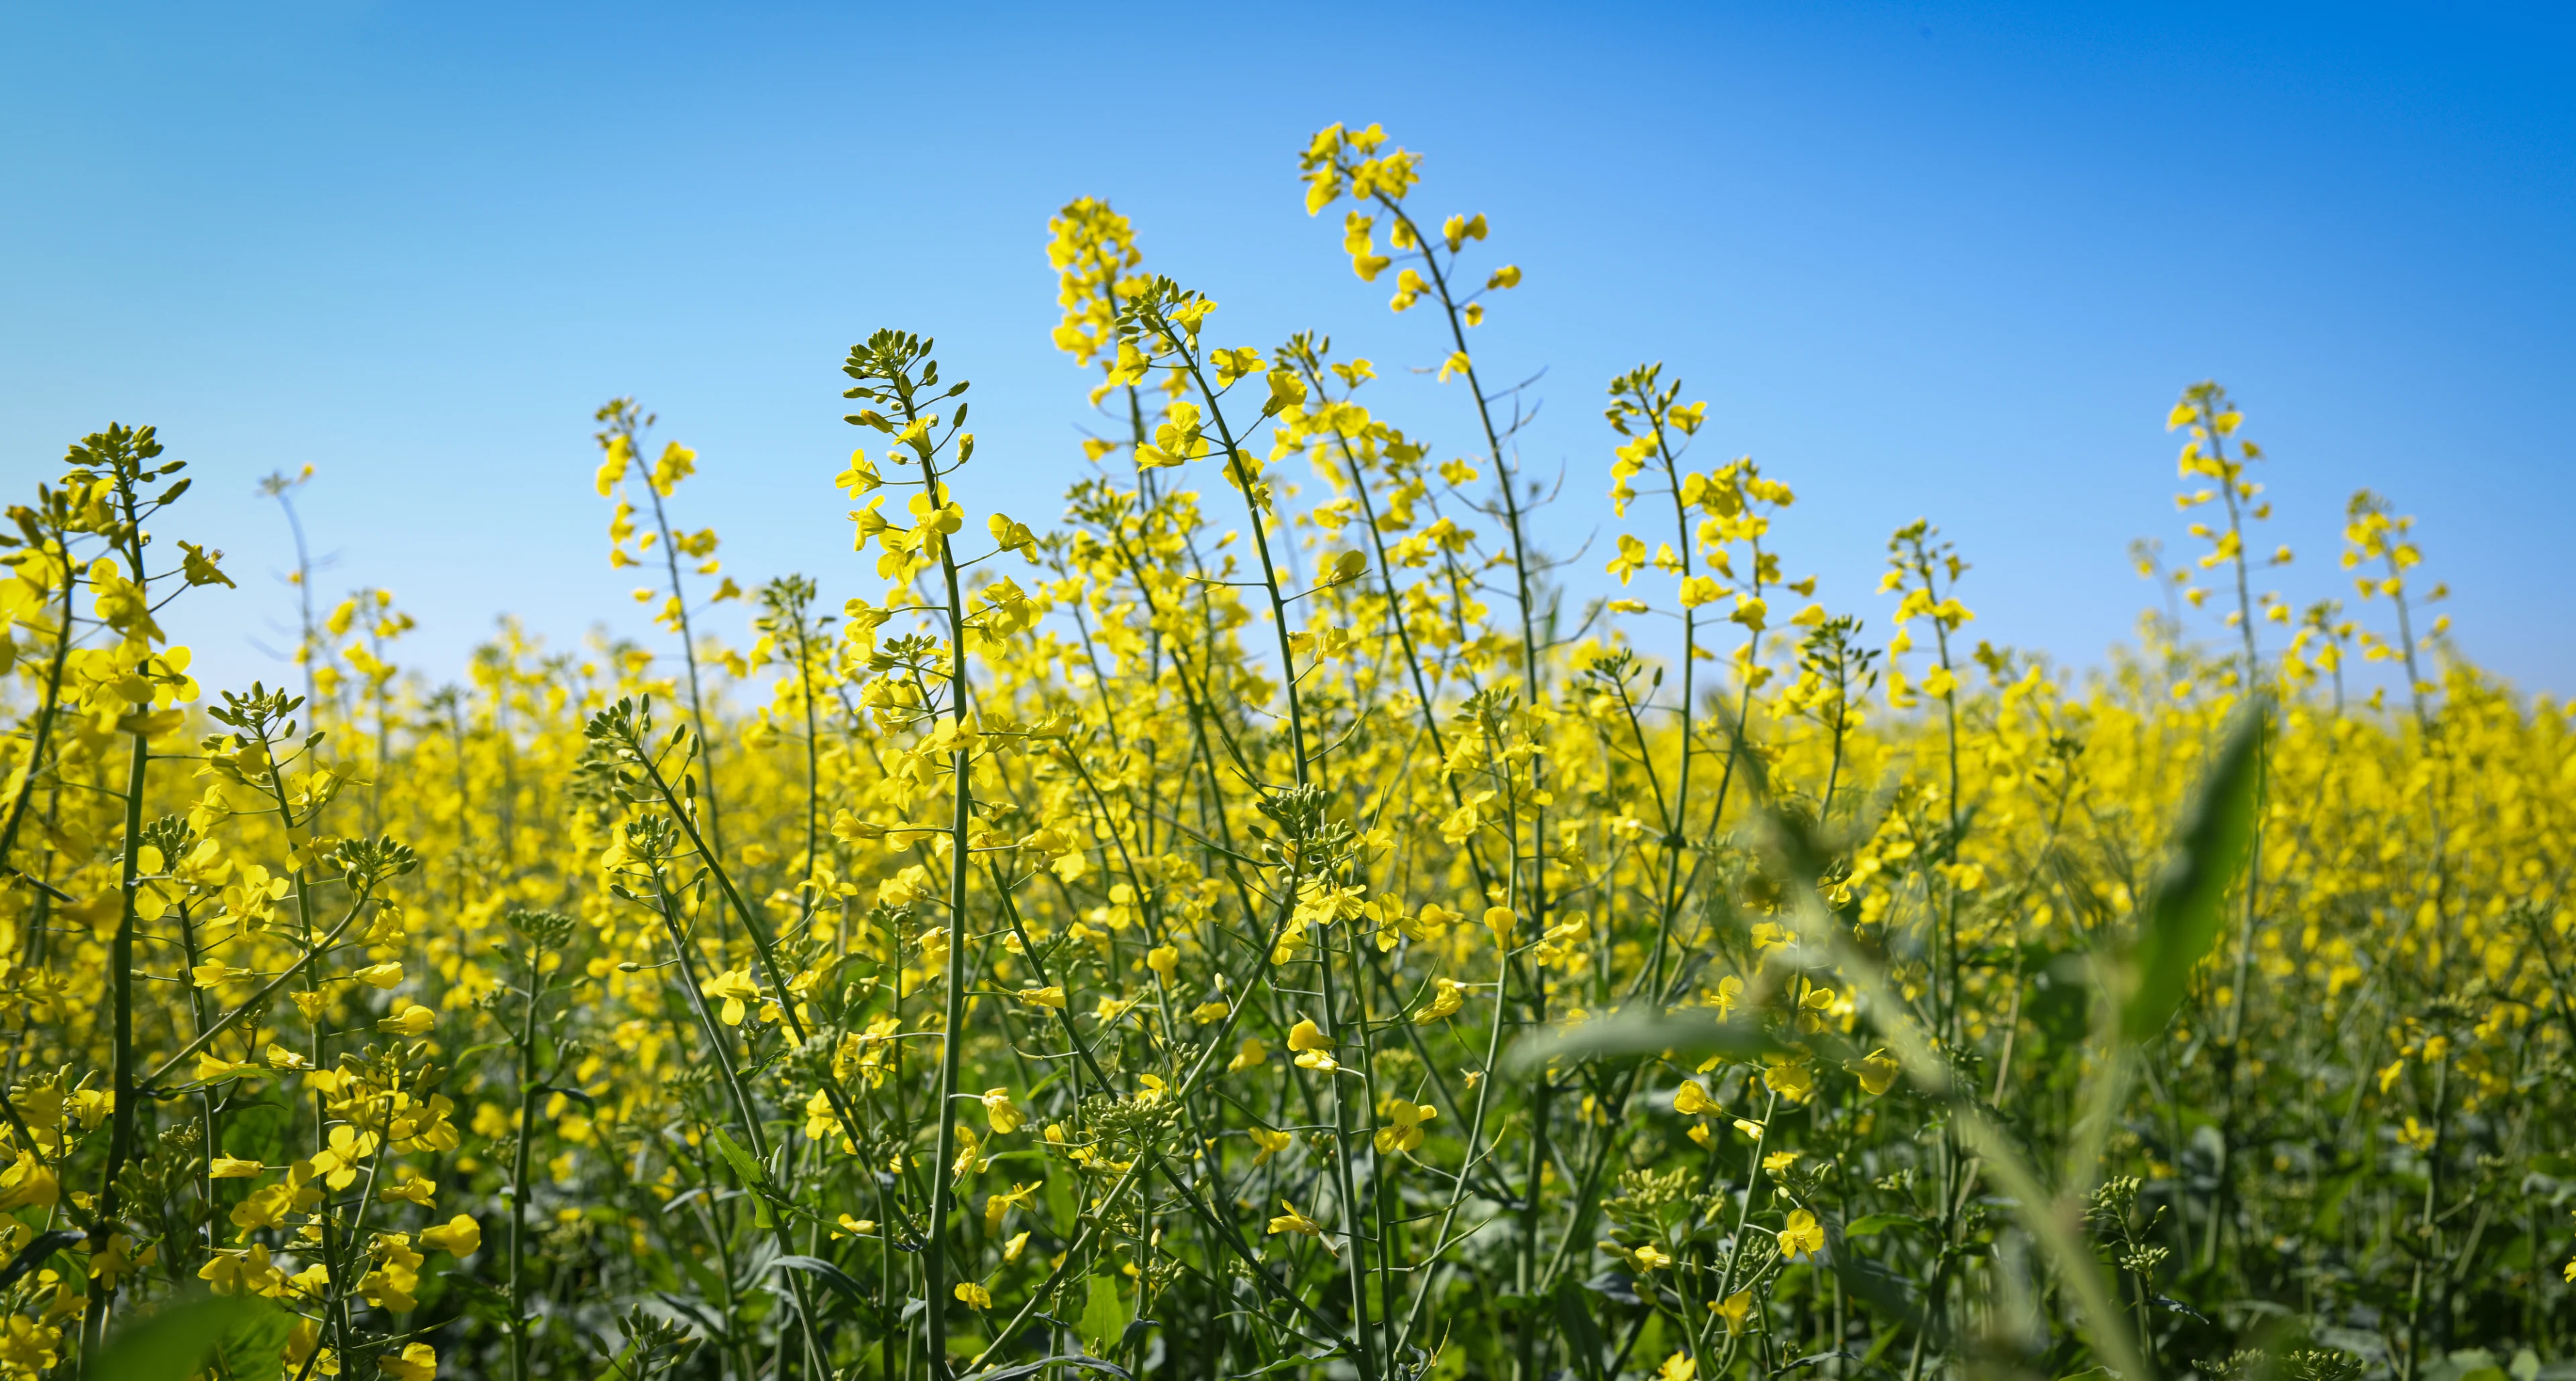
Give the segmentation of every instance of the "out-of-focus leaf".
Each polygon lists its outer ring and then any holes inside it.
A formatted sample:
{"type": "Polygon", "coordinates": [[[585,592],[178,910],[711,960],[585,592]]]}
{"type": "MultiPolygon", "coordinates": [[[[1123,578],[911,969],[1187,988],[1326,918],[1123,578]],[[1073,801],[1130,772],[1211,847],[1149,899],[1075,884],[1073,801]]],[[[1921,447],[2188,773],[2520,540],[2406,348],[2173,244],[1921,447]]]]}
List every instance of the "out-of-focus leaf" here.
{"type": "Polygon", "coordinates": [[[1643,1301],[1637,1292],[1635,1279],[1626,1273],[1613,1271],[1600,1274],[1584,1282],[1584,1288],[1619,1303],[1632,1306],[1642,1305],[1643,1301]]]}
{"type": "Polygon", "coordinates": [[[285,1370],[284,1348],[292,1331],[294,1316],[273,1301],[245,1295],[236,1299],[243,1306],[221,1333],[215,1353],[230,1381],[279,1381],[285,1370]]]}
{"type": "Polygon", "coordinates": [[[109,1341],[87,1371],[91,1376],[128,1381],[184,1381],[203,1368],[224,1340],[228,1331],[252,1309],[245,1300],[234,1297],[207,1297],[165,1308],[121,1331],[109,1341]]]}
{"type": "Polygon", "coordinates": [[[1830,1259],[1831,1268],[1853,1294],[1866,1301],[1891,1323],[1891,1333],[1921,1326],[1925,1316],[1920,1289],[1912,1280],[1891,1270],[1884,1264],[1857,1253],[1836,1253],[1830,1259]]]}
{"type": "Polygon", "coordinates": [[[2122,1016],[2123,1035],[2132,1042],[2151,1037],[2165,1026],[2185,995],[2193,968],[2208,954],[2224,927],[2226,894],[2246,864],[2258,809],[2262,748],[2269,713],[2260,701],[2238,714],[2182,820],[2173,856],[2154,885],[2131,956],[2132,982],[2122,1016]]]}

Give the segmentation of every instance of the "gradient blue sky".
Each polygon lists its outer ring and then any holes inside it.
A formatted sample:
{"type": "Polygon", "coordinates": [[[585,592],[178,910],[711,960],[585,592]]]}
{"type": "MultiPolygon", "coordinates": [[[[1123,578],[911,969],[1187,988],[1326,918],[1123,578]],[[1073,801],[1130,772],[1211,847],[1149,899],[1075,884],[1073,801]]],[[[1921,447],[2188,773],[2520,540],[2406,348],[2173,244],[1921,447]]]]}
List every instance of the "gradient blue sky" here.
{"type": "MultiPolygon", "coordinates": [[[[2277,536],[2302,554],[2278,584],[2299,601],[2341,588],[2332,560],[2344,496],[2367,484],[2412,511],[2468,652],[2531,690],[2576,690],[2576,628],[2564,604],[2576,364],[2576,28],[2565,9],[1902,4],[1569,7],[392,5],[13,5],[0,9],[0,475],[13,493],[54,472],[66,442],[113,419],[155,423],[200,481],[170,532],[224,547],[243,589],[192,598],[180,621],[210,680],[279,673],[254,644],[289,614],[287,534],[256,477],[315,464],[304,513],[336,588],[384,584],[423,620],[407,661],[446,677],[505,610],[566,645],[604,614],[623,632],[644,627],[605,556],[589,412],[610,395],[637,393],[702,459],[681,514],[720,528],[734,573],[812,572],[835,595],[870,590],[829,479],[855,440],[838,397],[845,348],[881,323],[937,334],[950,374],[975,377],[984,503],[1041,516],[1077,471],[1084,377],[1054,351],[1044,220],[1071,196],[1103,195],[1136,220],[1149,263],[1218,298],[1215,338],[1260,346],[1312,326],[1392,372],[1439,358],[1428,320],[1391,317],[1300,203],[1291,155],[1322,123],[1378,121],[1425,157],[1425,208],[1482,211],[1529,279],[1484,329],[1479,361],[1501,375],[1546,371],[1523,463],[1569,476],[1549,540],[1568,551],[1607,525],[1603,382],[1637,360],[1662,359],[1711,402],[1706,459],[1750,451],[1803,496],[1781,531],[1792,571],[1820,570],[1827,603],[1884,617],[1871,588],[1890,527],[1929,514],[1970,556],[1977,634],[2093,663],[2150,599],[2123,559],[2133,536],[2181,537],[2165,411],[2182,384],[2214,375],[2233,387],[2270,452],[2277,536]]],[[[1399,382],[1401,419],[1444,451],[1470,449],[1464,397],[1399,382]]]]}

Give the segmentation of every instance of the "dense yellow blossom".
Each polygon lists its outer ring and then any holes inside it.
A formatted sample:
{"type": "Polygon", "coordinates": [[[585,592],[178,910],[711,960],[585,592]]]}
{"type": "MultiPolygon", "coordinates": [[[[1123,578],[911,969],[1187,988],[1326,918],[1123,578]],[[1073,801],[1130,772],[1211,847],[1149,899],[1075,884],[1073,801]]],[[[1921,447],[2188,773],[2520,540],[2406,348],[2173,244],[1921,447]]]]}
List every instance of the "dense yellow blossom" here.
{"type": "Polygon", "coordinates": [[[1943,1371],[2180,1367],[2293,1333],[2426,1372],[2568,1337],[2567,1127],[2576,751],[2565,708],[2484,675],[2453,642],[2410,520],[2370,492],[2341,515],[2357,611],[2284,605],[2246,411],[2211,383],[2174,407],[2188,562],[2138,550],[2164,607],[2093,673],[1979,638],[1971,564],[1929,519],[1896,530],[1879,592],[1842,598],[1781,563],[1806,479],[1699,451],[1718,423],[1662,364],[1616,376],[1570,525],[1518,463],[1504,221],[1425,205],[1428,165],[1377,128],[1330,127],[1298,155],[1306,207],[1411,331],[1402,365],[1453,387],[1400,401],[1320,332],[1253,342],[1211,296],[1150,271],[1127,219],[1086,198],[1051,222],[1060,348],[1091,374],[1096,415],[1056,518],[979,483],[968,391],[921,336],[878,331],[844,363],[863,447],[809,481],[858,505],[843,566],[738,586],[689,507],[730,462],[666,439],[631,399],[596,414],[611,565],[635,568],[653,636],[547,648],[509,625],[448,683],[401,656],[411,617],[374,589],[306,617],[294,687],[200,687],[173,635],[230,586],[216,551],[156,536],[189,516],[150,429],[92,434],[11,518],[0,590],[0,1014],[15,1051],[0,1132],[0,1228],[25,1255],[0,1293],[0,1376],[39,1377],[182,1288],[240,1302],[268,1367],[406,1378],[590,1374],[918,1378],[1036,1363],[1032,1340],[1174,1375],[1547,1376],[1751,1376],[1832,1357],[1943,1371]],[[2190,891],[2221,743],[2258,745],[2238,864],[2207,880],[2167,1007],[2139,1016],[2158,939],[2190,891]],[[1602,522],[1613,599],[1559,581],[1549,539],[1602,522]]]}

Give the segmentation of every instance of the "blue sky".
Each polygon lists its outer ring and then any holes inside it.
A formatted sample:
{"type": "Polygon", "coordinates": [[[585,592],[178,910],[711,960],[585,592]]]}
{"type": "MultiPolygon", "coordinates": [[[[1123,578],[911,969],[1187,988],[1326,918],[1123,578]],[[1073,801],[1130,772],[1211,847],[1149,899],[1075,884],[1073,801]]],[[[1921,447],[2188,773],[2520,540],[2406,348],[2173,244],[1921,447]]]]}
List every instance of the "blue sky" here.
{"type": "MultiPolygon", "coordinates": [[[[1978,635],[2094,663],[2151,599],[2123,558],[2131,537],[2182,538],[2165,412],[2181,385],[2215,375],[2245,404],[2297,563],[2276,584],[2296,601],[2341,589],[2332,561],[2343,498],[2367,484],[2412,513],[2468,653],[2531,690],[2576,690],[2576,638],[2557,565],[2575,489],[2567,399],[2576,393],[2576,26],[2561,13],[2486,7],[1984,6],[1912,3],[1440,8],[867,7],[282,3],[251,7],[19,4],[0,11],[0,475],[13,493],[54,472],[65,443],[111,419],[155,423],[200,481],[169,532],[224,547],[243,589],[193,597],[179,621],[211,680],[274,679],[288,537],[256,477],[315,464],[304,512],[333,589],[386,585],[423,621],[407,660],[443,678],[506,610],[566,646],[596,621],[641,633],[627,574],[607,568],[589,413],[611,395],[638,394],[702,458],[681,517],[715,525],[745,580],[802,569],[835,595],[873,590],[829,481],[855,440],[838,397],[845,348],[879,324],[936,334],[950,374],[975,378],[983,504],[1042,517],[1078,469],[1085,378],[1052,349],[1046,216],[1074,195],[1102,195],[1135,219],[1150,264],[1217,298],[1216,339],[1260,346],[1313,327],[1392,374],[1439,359],[1429,320],[1391,317],[1300,203],[1292,154],[1317,126],[1375,121],[1425,156],[1425,208],[1484,212],[1527,280],[1482,331],[1479,364],[1513,377],[1543,372],[1524,467],[1568,478],[1546,540],[1569,552],[1608,528],[1602,386],[1620,368],[1659,358],[1711,402],[1703,461],[1749,452],[1802,494],[1780,531],[1792,573],[1820,571],[1827,604],[1884,617],[1872,587],[1889,529],[1927,514],[1970,556],[1978,635]]],[[[1400,380],[1386,404],[1441,451],[1471,449],[1464,397],[1400,380]]]]}

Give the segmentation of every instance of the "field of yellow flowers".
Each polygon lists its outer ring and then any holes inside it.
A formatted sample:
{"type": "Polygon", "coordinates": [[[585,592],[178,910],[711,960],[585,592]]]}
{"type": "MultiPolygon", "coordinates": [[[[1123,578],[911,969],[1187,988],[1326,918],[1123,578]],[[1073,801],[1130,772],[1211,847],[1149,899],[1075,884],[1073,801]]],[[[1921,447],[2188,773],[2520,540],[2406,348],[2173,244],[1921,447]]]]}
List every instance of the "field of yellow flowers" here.
{"type": "Polygon", "coordinates": [[[2344,535],[2356,601],[2295,610],[2268,593],[2260,452],[2223,390],[2201,384],[2172,408],[2191,541],[2137,647],[2083,678],[1975,637],[1969,566],[1927,521],[1893,534],[1879,604],[1827,610],[1774,554],[1794,491],[1753,461],[1693,454],[1704,406],[1659,365],[1608,382],[1612,598],[1579,602],[1530,546],[1538,490],[1512,466],[1517,396],[1477,366],[1522,271],[1489,252],[1485,219],[1424,209],[1415,154],[1336,125],[1299,158],[1308,212],[1339,215],[1350,265],[1422,329],[1467,453],[1438,453],[1372,406],[1372,367],[1314,335],[1231,345],[1215,301],[1145,270],[1123,217],[1083,199],[1052,222],[1064,350],[1094,375],[1097,425],[1056,519],[978,503],[968,393],[921,336],[881,330],[850,351],[848,494],[858,553],[846,568],[739,588],[688,514],[693,455],[624,399],[598,413],[611,562],[635,570],[668,638],[565,655],[505,636],[448,686],[397,660],[409,617],[375,591],[308,616],[295,685],[200,688],[170,630],[233,583],[186,531],[185,478],[149,428],[96,432],[8,516],[0,762],[0,1376],[123,1378],[1342,1378],[2183,1377],[2527,1381],[2568,1374],[2576,944],[2567,904],[2576,750],[2562,706],[2509,693],[2450,645],[2403,516],[2359,494],[2344,535]]]}

